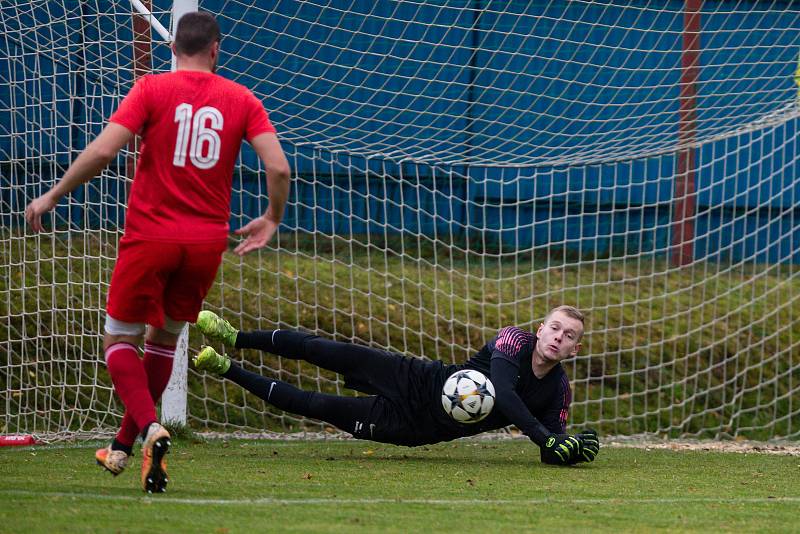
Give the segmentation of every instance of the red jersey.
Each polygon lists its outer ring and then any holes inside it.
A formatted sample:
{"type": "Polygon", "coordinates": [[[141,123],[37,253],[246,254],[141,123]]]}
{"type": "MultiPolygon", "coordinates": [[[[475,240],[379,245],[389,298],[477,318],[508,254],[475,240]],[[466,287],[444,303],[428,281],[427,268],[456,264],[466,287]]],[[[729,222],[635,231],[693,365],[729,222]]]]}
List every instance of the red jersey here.
{"type": "Polygon", "coordinates": [[[181,70],[170,73],[147,75],[139,79],[110,120],[142,136],[139,159],[130,196],[124,235],[145,240],[187,243],[225,240],[229,232],[230,202],[233,170],[243,139],[249,140],[263,133],[275,131],[261,102],[245,87],[215,74],[205,72],[181,70]]]}

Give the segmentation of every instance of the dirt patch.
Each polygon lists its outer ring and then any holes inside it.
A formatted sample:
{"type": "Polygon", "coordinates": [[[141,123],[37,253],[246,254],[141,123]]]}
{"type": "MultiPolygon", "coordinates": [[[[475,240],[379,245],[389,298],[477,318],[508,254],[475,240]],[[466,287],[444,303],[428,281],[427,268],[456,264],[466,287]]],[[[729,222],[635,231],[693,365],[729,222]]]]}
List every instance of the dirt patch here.
{"type": "MultiPolygon", "coordinates": [[[[800,442],[761,442],[742,440],[713,441],[709,440],[663,440],[650,437],[634,436],[600,436],[601,447],[625,447],[647,449],[706,451],[717,452],[764,454],[774,454],[800,457],[800,442]]],[[[329,432],[281,433],[206,433],[201,435],[209,439],[260,439],[283,440],[345,440],[354,439],[348,434],[333,430],[329,432]]],[[[485,441],[515,439],[529,439],[518,432],[495,432],[461,439],[460,441],[485,441]]]]}
{"type": "Polygon", "coordinates": [[[612,447],[625,447],[645,449],[656,449],[682,451],[703,451],[750,454],[769,454],[795,456],[800,457],[800,442],[758,442],[743,440],[717,441],[697,440],[638,440],[630,438],[610,438],[605,441],[601,439],[602,446],[612,447]]]}

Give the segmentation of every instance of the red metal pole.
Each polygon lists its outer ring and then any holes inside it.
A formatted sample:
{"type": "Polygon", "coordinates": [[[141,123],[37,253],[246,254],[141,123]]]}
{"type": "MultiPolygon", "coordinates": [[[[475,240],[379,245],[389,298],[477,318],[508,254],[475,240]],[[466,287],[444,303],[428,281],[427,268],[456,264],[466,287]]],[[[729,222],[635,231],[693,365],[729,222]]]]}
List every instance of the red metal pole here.
{"type": "MultiPolygon", "coordinates": [[[[134,81],[147,74],[152,71],[151,33],[151,25],[145,18],[134,12],[132,21],[133,25],[133,69],[134,81]]],[[[139,139],[137,135],[130,143],[128,147],[130,154],[126,160],[126,175],[129,179],[128,186],[128,195],[130,192],[130,185],[135,173],[139,139]]],[[[142,2],[149,11],[152,11],[152,0],[142,0],[142,2]]]]}
{"type": "Polygon", "coordinates": [[[696,84],[699,73],[700,29],[702,0],[685,0],[684,25],[679,104],[679,132],[678,139],[680,148],[677,154],[677,166],[674,184],[674,202],[671,264],[675,266],[687,265],[693,261],[694,218],[696,210],[695,165],[695,148],[691,146],[696,139],[696,99],[697,91],[696,84]]]}

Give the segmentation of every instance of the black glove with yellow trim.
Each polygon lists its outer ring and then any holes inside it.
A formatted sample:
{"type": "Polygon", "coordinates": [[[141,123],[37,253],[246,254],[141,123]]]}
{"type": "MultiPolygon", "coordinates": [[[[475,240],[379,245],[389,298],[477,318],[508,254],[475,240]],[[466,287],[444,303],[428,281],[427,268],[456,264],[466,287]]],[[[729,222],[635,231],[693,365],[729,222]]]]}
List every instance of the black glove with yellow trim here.
{"type": "Polygon", "coordinates": [[[553,465],[570,465],[576,463],[578,458],[581,453],[582,443],[577,437],[566,434],[550,434],[540,448],[542,462],[553,465]]]}
{"type": "Polygon", "coordinates": [[[590,428],[588,428],[573,436],[581,442],[580,452],[572,463],[589,462],[594,461],[599,452],[600,446],[597,432],[590,428]]]}

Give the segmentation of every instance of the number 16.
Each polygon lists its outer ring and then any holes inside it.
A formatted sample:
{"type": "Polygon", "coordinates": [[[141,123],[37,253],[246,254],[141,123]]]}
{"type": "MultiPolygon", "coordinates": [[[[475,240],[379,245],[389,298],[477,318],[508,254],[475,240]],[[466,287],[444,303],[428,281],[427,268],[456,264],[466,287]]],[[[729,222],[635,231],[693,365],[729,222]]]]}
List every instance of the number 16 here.
{"type": "Polygon", "coordinates": [[[199,107],[192,120],[193,109],[191,104],[184,103],[176,107],[174,121],[179,123],[173,162],[175,166],[184,167],[186,163],[187,146],[189,146],[189,157],[194,166],[201,169],[208,169],[216,165],[219,159],[221,141],[218,133],[223,127],[223,117],[219,110],[210,106],[199,107]],[[191,124],[191,144],[189,145],[190,126],[191,124]],[[210,118],[210,125],[205,125],[210,118]]]}

